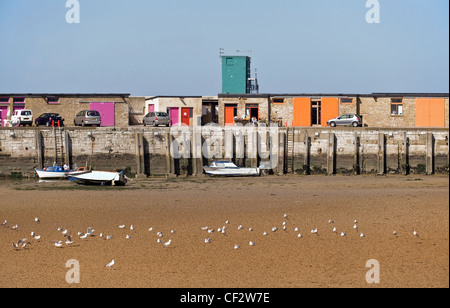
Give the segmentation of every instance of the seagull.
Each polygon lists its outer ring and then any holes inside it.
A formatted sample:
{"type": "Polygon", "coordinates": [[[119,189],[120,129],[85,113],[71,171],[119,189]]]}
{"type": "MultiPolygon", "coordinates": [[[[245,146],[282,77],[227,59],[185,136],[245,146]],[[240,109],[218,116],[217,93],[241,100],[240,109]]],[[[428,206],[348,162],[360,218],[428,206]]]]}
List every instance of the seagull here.
{"type": "Polygon", "coordinates": [[[4,227],[7,225],[7,220],[5,219],[3,223],[0,225],[4,227]]]}
{"type": "Polygon", "coordinates": [[[393,231],[393,235],[398,237],[398,235],[397,231],[393,231]]]}
{"type": "Polygon", "coordinates": [[[361,239],[363,237],[365,237],[365,234],[361,233],[360,234],[361,239]]]}
{"type": "Polygon", "coordinates": [[[87,232],[86,234],[80,236],[80,239],[86,239],[88,236],[87,232]]]}
{"type": "Polygon", "coordinates": [[[330,219],[331,220],[328,220],[329,225],[330,224],[334,223],[334,220],[330,219]]]}
{"type": "Polygon", "coordinates": [[[171,239],[167,242],[163,243],[164,246],[167,247],[171,244],[171,239]]]}
{"type": "Polygon", "coordinates": [[[51,241],[53,242],[55,247],[60,248],[62,247],[62,241],[51,241]]]}
{"type": "Polygon", "coordinates": [[[275,232],[279,229],[277,227],[273,227],[272,230],[272,232],[275,232]]]}
{"type": "Polygon", "coordinates": [[[40,240],[41,236],[40,235],[38,236],[35,235],[35,231],[34,233],[32,230],[31,235],[33,238],[33,239],[38,240],[40,240]]]}
{"type": "Polygon", "coordinates": [[[12,243],[13,248],[16,250],[18,250],[20,248],[19,245],[22,244],[22,248],[26,248],[24,247],[28,244],[32,244],[30,243],[29,243],[27,238],[22,238],[24,239],[20,239],[17,243],[12,243]]]}
{"type": "Polygon", "coordinates": [[[208,233],[211,234],[216,231],[214,230],[216,229],[208,229],[208,233]]]}
{"type": "Polygon", "coordinates": [[[284,220],[282,224],[284,226],[286,226],[286,222],[284,220]]]}
{"type": "Polygon", "coordinates": [[[34,219],[36,223],[40,223],[40,221],[38,217],[34,217],[36,218],[34,219]]]}
{"type": "Polygon", "coordinates": [[[157,243],[162,243],[162,242],[160,238],[158,238],[157,241],[157,243]]]}
{"type": "Polygon", "coordinates": [[[131,237],[131,236],[127,234],[126,237],[126,239],[130,239],[131,237]]]}
{"type": "Polygon", "coordinates": [[[120,229],[124,229],[125,227],[125,225],[119,225],[118,228],[120,229]]]}
{"type": "Polygon", "coordinates": [[[335,233],[337,233],[337,228],[335,226],[333,229],[334,234],[335,233]]]}
{"type": "Polygon", "coordinates": [[[161,237],[163,236],[162,232],[158,232],[157,234],[160,238],[161,237]]]}
{"type": "Polygon", "coordinates": [[[66,235],[68,231],[67,229],[63,231],[60,232],[64,235],[66,235]]]}
{"type": "Polygon", "coordinates": [[[303,235],[299,233],[298,236],[298,238],[301,238],[302,236],[303,235]]]}
{"type": "Polygon", "coordinates": [[[265,236],[269,234],[267,232],[263,232],[264,237],[265,236]]]}
{"type": "Polygon", "coordinates": [[[13,230],[18,230],[18,225],[17,224],[12,227],[10,228],[13,230]]]}
{"type": "Polygon", "coordinates": [[[130,227],[130,231],[134,231],[134,226],[132,224],[130,227]]]}
{"type": "Polygon", "coordinates": [[[287,228],[288,227],[284,226],[281,228],[285,231],[287,231],[287,228]]]}
{"type": "Polygon", "coordinates": [[[288,217],[287,213],[286,213],[283,215],[286,220],[288,217]]]}
{"type": "Polygon", "coordinates": [[[239,225],[238,228],[238,230],[242,230],[244,227],[241,225],[239,225]]]}
{"type": "Polygon", "coordinates": [[[74,243],[74,241],[72,241],[72,237],[68,235],[64,235],[66,238],[65,244],[68,245],[70,245],[74,243]]]}
{"type": "Polygon", "coordinates": [[[205,241],[205,243],[210,243],[210,239],[208,238],[206,238],[205,241]]]}
{"type": "Polygon", "coordinates": [[[250,227],[249,230],[251,233],[253,230],[253,228],[250,227]]]}
{"type": "Polygon", "coordinates": [[[93,232],[96,231],[90,227],[87,228],[87,233],[86,234],[90,236],[93,236],[93,232]]]}
{"type": "Polygon", "coordinates": [[[102,238],[103,238],[103,233],[100,233],[99,237],[102,238]]]}
{"type": "Polygon", "coordinates": [[[151,227],[147,230],[150,231],[154,230],[153,229],[153,227],[151,227]]]}
{"type": "Polygon", "coordinates": [[[353,229],[356,230],[358,229],[358,226],[355,224],[354,223],[353,229]]]}
{"type": "Polygon", "coordinates": [[[418,232],[414,230],[413,233],[413,235],[418,237],[419,236],[418,232]]]}
{"type": "Polygon", "coordinates": [[[228,220],[225,221],[226,224],[230,224],[230,221],[228,220]]]}
{"type": "Polygon", "coordinates": [[[294,232],[298,232],[299,230],[298,226],[297,228],[296,226],[294,229],[294,232]]]}
{"type": "Polygon", "coordinates": [[[206,231],[209,230],[209,227],[207,226],[201,228],[202,231],[206,231]]]}
{"type": "Polygon", "coordinates": [[[104,266],[107,268],[112,268],[113,265],[115,265],[115,261],[114,258],[111,262],[104,266]]]}
{"type": "Polygon", "coordinates": [[[255,246],[255,243],[252,241],[250,241],[249,244],[249,246],[255,246]]]}
{"type": "Polygon", "coordinates": [[[107,235],[106,238],[106,240],[109,240],[113,238],[113,236],[111,235],[107,235]]]}
{"type": "Polygon", "coordinates": [[[173,234],[177,231],[174,230],[169,231],[173,234]]]}
{"type": "Polygon", "coordinates": [[[355,219],[354,222],[355,224],[358,223],[358,220],[355,219]]]}
{"type": "Polygon", "coordinates": [[[238,245],[234,245],[234,249],[240,249],[240,246],[238,245]]]}
{"type": "Polygon", "coordinates": [[[343,237],[346,236],[346,233],[342,232],[341,233],[340,235],[343,237]]]}
{"type": "Polygon", "coordinates": [[[312,232],[310,233],[314,234],[318,234],[318,229],[316,228],[310,231],[312,232]]]}

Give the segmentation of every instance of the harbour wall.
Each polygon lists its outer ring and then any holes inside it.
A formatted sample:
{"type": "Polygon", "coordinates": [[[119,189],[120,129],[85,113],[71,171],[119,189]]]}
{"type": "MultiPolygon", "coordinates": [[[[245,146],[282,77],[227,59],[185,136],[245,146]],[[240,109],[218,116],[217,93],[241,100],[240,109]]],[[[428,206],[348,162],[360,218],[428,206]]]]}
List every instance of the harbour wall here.
{"type": "Polygon", "coordinates": [[[216,160],[233,160],[238,166],[257,167],[265,167],[264,174],[379,174],[444,174],[449,172],[449,130],[436,128],[343,128],[301,127],[291,128],[215,127],[150,128],[144,127],[118,128],[80,128],[70,127],[62,129],[54,128],[0,128],[0,176],[9,177],[35,177],[34,169],[66,162],[73,167],[87,166],[97,170],[117,171],[122,169],[132,176],[144,177],[151,176],[202,175],[202,167],[216,160]]]}

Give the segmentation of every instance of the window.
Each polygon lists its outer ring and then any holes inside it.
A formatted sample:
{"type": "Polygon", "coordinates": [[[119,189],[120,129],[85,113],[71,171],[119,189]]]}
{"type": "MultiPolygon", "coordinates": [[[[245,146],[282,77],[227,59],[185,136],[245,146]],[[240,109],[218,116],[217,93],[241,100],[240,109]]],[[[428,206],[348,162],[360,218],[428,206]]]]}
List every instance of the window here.
{"type": "Polygon", "coordinates": [[[392,98],[391,101],[391,115],[403,115],[403,99],[399,98],[392,98]]]}
{"type": "Polygon", "coordinates": [[[284,104],[285,100],[284,98],[273,98],[272,100],[273,104],[284,104]]]}
{"type": "Polygon", "coordinates": [[[5,97],[0,97],[0,104],[9,104],[9,98],[5,97]]]}
{"type": "Polygon", "coordinates": [[[232,58],[226,58],[226,66],[233,66],[234,64],[234,59],[232,58]]]}
{"type": "Polygon", "coordinates": [[[341,98],[341,104],[351,104],[353,103],[353,99],[351,98],[341,98]]]}
{"type": "Polygon", "coordinates": [[[48,97],[47,99],[47,103],[50,104],[58,104],[60,103],[59,98],[60,97],[48,97]]]}

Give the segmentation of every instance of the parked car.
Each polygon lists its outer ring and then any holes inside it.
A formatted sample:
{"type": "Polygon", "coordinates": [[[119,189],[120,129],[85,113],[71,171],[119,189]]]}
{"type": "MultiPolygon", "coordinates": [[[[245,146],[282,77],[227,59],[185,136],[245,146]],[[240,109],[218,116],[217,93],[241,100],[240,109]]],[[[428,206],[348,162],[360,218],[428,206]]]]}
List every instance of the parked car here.
{"type": "Polygon", "coordinates": [[[93,125],[100,126],[101,124],[101,116],[99,112],[95,110],[85,110],[81,111],[75,116],[74,121],[74,125],[77,126],[93,125]]]}
{"type": "Polygon", "coordinates": [[[33,115],[31,110],[27,109],[22,109],[24,110],[15,110],[12,116],[11,117],[11,125],[14,126],[21,126],[21,125],[25,126],[27,125],[32,126],[33,122],[33,115]]]}
{"type": "Polygon", "coordinates": [[[57,113],[44,113],[39,116],[39,117],[35,119],[35,125],[37,126],[44,125],[48,127],[52,126],[53,122],[55,126],[58,126],[58,120],[59,122],[59,126],[64,126],[64,119],[57,113]]]}
{"type": "Polygon", "coordinates": [[[330,127],[343,126],[347,125],[350,126],[357,127],[362,126],[362,120],[360,116],[353,114],[345,114],[335,118],[327,121],[327,125],[332,126],[330,127]]]}
{"type": "Polygon", "coordinates": [[[149,112],[143,119],[143,124],[144,126],[149,125],[156,126],[161,125],[170,126],[171,124],[170,118],[168,114],[165,112],[149,112]]]}

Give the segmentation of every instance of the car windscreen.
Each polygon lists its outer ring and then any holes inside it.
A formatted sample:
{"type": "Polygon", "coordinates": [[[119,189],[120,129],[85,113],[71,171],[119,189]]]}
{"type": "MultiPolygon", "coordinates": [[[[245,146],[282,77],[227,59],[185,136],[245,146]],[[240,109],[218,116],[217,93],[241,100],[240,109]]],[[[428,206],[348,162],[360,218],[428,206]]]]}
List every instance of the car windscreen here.
{"type": "Polygon", "coordinates": [[[155,114],[158,116],[163,117],[167,117],[168,115],[168,114],[163,112],[159,112],[155,114]]]}
{"type": "Polygon", "coordinates": [[[24,111],[23,110],[22,115],[27,115],[25,116],[32,115],[32,112],[30,111],[24,111]]]}

